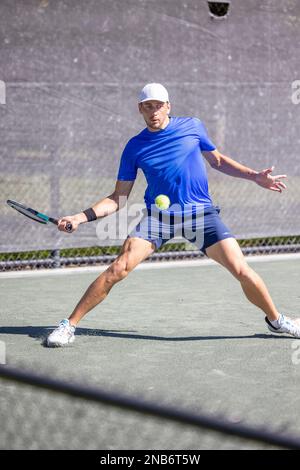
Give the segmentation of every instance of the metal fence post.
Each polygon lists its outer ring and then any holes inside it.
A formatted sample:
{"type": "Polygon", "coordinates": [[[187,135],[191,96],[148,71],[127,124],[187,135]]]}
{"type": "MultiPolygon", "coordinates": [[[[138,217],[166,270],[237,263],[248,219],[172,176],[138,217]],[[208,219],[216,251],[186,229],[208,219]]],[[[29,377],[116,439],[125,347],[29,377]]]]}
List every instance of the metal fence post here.
{"type": "Polygon", "coordinates": [[[61,266],[60,254],[60,250],[58,249],[56,249],[51,252],[51,258],[53,261],[52,267],[55,268],[60,268],[61,266]]]}

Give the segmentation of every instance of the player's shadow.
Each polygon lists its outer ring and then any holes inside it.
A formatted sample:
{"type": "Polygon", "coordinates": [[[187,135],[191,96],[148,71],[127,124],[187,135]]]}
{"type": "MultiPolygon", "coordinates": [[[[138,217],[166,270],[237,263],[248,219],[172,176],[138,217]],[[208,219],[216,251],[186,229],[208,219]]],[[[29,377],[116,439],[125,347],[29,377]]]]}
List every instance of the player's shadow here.
{"type": "MultiPolygon", "coordinates": [[[[143,340],[160,341],[169,341],[176,342],[212,340],[243,339],[268,339],[279,338],[288,339],[286,338],[294,339],[293,337],[269,334],[237,335],[213,335],[205,336],[207,335],[187,336],[162,336],[138,334],[131,331],[108,330],[85,328],[78,327],[76,330],[76,336],[90,336],[109,337],[123,339],[143,340]]],[[[0,329],[0,335],[24,335],[41,341],[41,344],[45,346],[45,340],[50,333],[56,327],[34,326],[2,326],[0,329]]]]}

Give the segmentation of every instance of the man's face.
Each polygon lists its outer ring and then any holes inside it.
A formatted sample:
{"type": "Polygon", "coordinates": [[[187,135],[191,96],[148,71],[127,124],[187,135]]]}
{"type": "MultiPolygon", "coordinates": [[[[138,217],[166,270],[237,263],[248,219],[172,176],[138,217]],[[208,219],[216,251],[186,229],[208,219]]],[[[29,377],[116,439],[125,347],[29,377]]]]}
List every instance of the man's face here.
{"type": "Polygon", "coordinates": [[[166,127],[169,121],[170,103],[153,100],[149,100],[139,104],[139,111],[143,116],[149,130],[152,131],[157,131],[166,127]]]}

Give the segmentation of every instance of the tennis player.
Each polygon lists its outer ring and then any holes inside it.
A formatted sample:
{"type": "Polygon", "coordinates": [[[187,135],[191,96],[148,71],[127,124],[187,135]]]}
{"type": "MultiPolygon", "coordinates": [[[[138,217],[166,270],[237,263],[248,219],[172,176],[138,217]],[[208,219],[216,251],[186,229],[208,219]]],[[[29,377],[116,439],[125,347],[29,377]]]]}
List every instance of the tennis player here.
{"type": "Polygon", "coordinates": [[[115,260],[88,288],[68,319],[62,320],[58,326],[47,338],[47,345],[54,347],[65,346],[74,341],[76,325],[88,312],[105,299],[114,285],[126,277],[137,265],[148,257],[182,227],[183,215],[188,215],[188,229],[194,223],[195,243],[207,256],[222,265],[239,281],[247,299],[264,312],[267,326],[272,333],[288,334],[300,338],[300,328],[297,322],[278,312],[262,279],[247,263],[237,242],[230,230],[223,222],[219,214],[220,208],[214,206],[208,190],[207,173],[202,155],[212,168],[231,176],[246,179],[268,190],[281,193],[286,187],[282,181],[287,175],[272,176],[273,167],[256,172],[221,153],[210,139],[202,122],[198,118],[170,116],[171,105],[166,87],[158,83],[150,83],[143,88],[139,96],[138,108],[146,124],[146,129],[128,141],[122,155],[116,185],[112,194],[80,213],[60,219],[58,229],[66,232],[66,223],[71,221],[74,231],[81,224],[95,220],[118,211],[130,195],[139,168],[144,172],[148,185],[145,195],[146,210],[141,221],[125,241],[120,254],[115,260]],[[172,205],[168,210],[172,216],[166,224],[158,213],[167,211],[153,210],[155,197],[160,194],[166,195],[177,208],[172,215],[172,205]]]}

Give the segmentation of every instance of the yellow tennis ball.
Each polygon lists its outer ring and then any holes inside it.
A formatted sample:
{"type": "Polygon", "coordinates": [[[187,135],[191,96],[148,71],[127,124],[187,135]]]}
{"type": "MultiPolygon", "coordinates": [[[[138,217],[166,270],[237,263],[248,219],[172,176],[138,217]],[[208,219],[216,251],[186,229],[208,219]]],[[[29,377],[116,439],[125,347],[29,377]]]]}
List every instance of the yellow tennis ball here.
{"type": "Polygon", "coordinates": [[[165,210],[169,208],[170,204],[170,200],[168,196],[164,195],[160,194],[162,195],[158,195],[155,199],[155,203],[158,208],[162,210],[165,210]]]}

